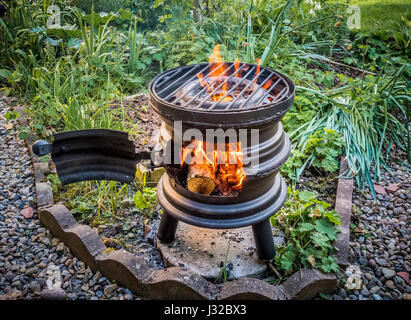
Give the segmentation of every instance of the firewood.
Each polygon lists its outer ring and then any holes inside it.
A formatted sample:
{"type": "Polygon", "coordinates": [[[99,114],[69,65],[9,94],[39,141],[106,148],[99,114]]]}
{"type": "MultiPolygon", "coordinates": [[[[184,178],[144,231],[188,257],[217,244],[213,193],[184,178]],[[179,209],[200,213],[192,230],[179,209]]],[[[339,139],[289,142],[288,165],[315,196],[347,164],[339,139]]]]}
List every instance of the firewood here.
{"type": "Polygon", "coordinates": [[[187,187],[190,191],[206,195],[210,195],[214,190],[216,186],[215,176],[215,172],[212,167],[206,164],[196,164],[189,166],[188,170],[187,181],[187,187]]]}

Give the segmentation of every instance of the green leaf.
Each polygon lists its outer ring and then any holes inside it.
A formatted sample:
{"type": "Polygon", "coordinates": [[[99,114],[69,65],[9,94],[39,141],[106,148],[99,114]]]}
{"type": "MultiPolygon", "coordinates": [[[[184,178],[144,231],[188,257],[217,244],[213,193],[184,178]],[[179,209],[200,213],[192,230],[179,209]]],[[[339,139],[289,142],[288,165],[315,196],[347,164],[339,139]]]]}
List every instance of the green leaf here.
{"type": "Polygon", "coordinates": [[[12,112],[8,111],[5,115],[5,117],[8,121],[17,119],[20,115],[20,113],[14,110],[12,112]]]}
{"type": "Polygon", "coordinates": [[[333,257],[324,257],[321,259],[321,263],[319,267],[324,271],[326,272],[330,272],[332,271],[337,272],[339,268],[338,265],[333,257]]]}
{"type": "Polygon", "coordinates": [[[292,266],[295,260],[296,256],[292,251],[286,251],[282,256],[280,260],[281,268],[286,271],[288,271],[292,270],[292,266]]]}
{"type": "Polygon", "coordinates": [[[315,229],[319,232],[326,235],[331,240],[335,240],[337,237],[337,229],[334,224],[329,221],[325,219],[320,219],[322,220],[317,220],[315,223],[315,229]]]}
{"type": "Polygon", "coordinates": [[[298,229],[299,232],[303,232],[310,231],[315,229],[315,226],[313,224],[309,223],[302,223],[298,229]]]}
{"type": "Polygon", "coordinates": [[[0,69],[0,77],[5,77],[3,78],[10,79],[12,77],[12,73],[8,70],[4,69],[0,69]]]}
{"type": "Polygon", "coordinates": [[[314,232],[311,236],[311,238],[313,242],[316,246],[323,248],[321,249],[326,249],[330,247],[329,237],[325,234],[320,232],[314,232]]]}
{"type": "Polygon", "coordinates": [[[298,195],[299,199],[303,201],[308,201],[306,202],[317,199],[316,198],[316,194],[312,192],[306,191],[302,191],[298,193],[298,195]]]}
{"type": "Polygon", "coordinates": [[[75,29],[74,26],[63,26],[59,28],[47,28],[46,30],[46,34],[50,36],[55,36],[62,39],[74,37],[75,38],[80,38],[81,36],[81,30],[75,29]]]}
{"type": "Polygon", "coordinates": [[[324,211],[323,214],[329,221],[335,224],[340,226],[341,224],[341,220],[339,214],[334,210],[330,210],[332,211],[324,211]]]}
{"type": "Polygon", "coordinates": [[[8,87],[3,87],[1,88],[0,89],[0,90],[4,96],[9,96],[11,91],[12,91],[12,88],[8,87]]]}
{"type": "Polygon", "coordinates": [[[134,203],[139,210],[141,210],[150,207],[150,205],[148,201],[146,199],[141,192],[142,191],[137,191],[133,198],[134,203]]]}
{"type": "Polygon", "coordinates": [[[27,138],[29,136],[28,132],[24,131],[22,131],[18,133],[18,135],[19,139],[23,140],[27,138]]]}

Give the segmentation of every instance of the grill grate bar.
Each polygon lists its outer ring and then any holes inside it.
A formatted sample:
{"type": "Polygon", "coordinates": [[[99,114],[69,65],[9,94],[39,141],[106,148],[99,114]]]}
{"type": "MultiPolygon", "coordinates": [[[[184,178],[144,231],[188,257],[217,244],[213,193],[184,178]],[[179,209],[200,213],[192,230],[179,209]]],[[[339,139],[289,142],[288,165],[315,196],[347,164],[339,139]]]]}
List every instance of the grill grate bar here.
{"type": "MultiPolygon", "coordinates": [[[[229,80],[233,78],[236,74],[240,72],[246,64],[243,64],[233,73],[224,81],[220,83],[217,87],[212,90],[212,92],[207,95],[199,104],[194,107],[193,108],[193,109],[197,109],[199,108],[206,102],[229,80]]],[[[189,103],[193,101],[194,99],[195,98],[205,91],[206,91],[207,88],[203,88],[195,97],[185,104],[185,106],[189,103]]],[[[233,67],[235,65],[233,64],[227,69],[225,70],[227,71],[233,67]]],[[[215,80],[211,83],[212,85],[216,83],[216,80],[215,80]]],[[[224,75],[225,72],[223,72],[223,73],[219,75],[219,77],[223,75],[224,75]]]]}
{"type": "Polygon", "coordinates": [[[274,97],[271,93],[271,92],[278,84],[281,80],[281,78],[279,78],[267,91],[266,89],[266,93],[256,102],[257,106],[259,104],[270,95],[274,97]]]}
{"type": "MultiPolygon", "coordinates": [[[[179,86],[164,98],[164,100],[168,101],[169,98],[173,95],[185,85],[190,81],[192,81],[197,75],[197,73],[201,73],[206,70],[209,66],[207,64],[206,66],[199,71],[200,72],[195,72],[195,74],[182,84],[179,86]]],[[[164,89],[168,88],[172,85],[180,80],[181,80],[182,77],[193,72],[193,71],[197,71],[195,67],[188,72],[184,74],[185,75],[179,77],[160,92],[164,91],[164,89]]]]}
{"type": "Polygon", "coordinates": [[[251,109],[268,106],[282,101],[288,96],[291,89],[287,80],[282,75],[271,69],[262,67],[259,69],[257,65],[245,63],[240,63],[239,67],[236,63],[224,62],[228,66],[217,76],[213,76],[213,63],[195,65],[191,68],[184,67],[171,70],[158,79],[155,85],[158,89],[157,93],[165,101],[184,109],[190,108],[191,109],[214,111],[226,111],[236,109],[241,110],[251,109]],[[207,85],[203,83],[204,87],[199,86],[197,78],[201,72],[203,78],[207,85]],[[188,83],[191,86],[190,89],[182,91],[188,83]],[[226,88],[225,92],[220,91],[222,87],[226,88]]]}
{"type": "Polygon", "coordinates": [[[288,87],[284,87],[286,88],[283,88],[281,92],[276,96],[275,95],[275,99],[271,100],[273,101],[269,103],[275,102],[280,100],[285,96],[288,94],[288,87]],[[286,92],[283,94],[281,93],[286,92]]]}
{"type": "MultiPolygon", "coordinates": [[[[229,90],[212,105],[207,109],[210,110],[211,110],[215,108],[220,102],[223,99],[229,95],[240,85],[244,83],[244,80],[247,80],[247,77],[254,71],[256,67],[254,65],[247,73],[245,76],[241,77],[241,81],[239,82],[235,85],[229,90]]],[[[204,99],[197,107],[198,108],[199,107],[206,102],[206,100],[210,98],[213,94],[214,95],[218,88],[216,88],[213,92],[209,94],[209,96],[204,99]]]]}
{"type": "MultiPolygon", "coordinates": [[[[158,86],[162,86],[164,83],[170,79],[173,79],[176,75],[182,71],[181,69],[178,69],[173,72],[169,73],[171,74],[166,74],[163,78],[159,79],[157,83],[158,86]]],[[[160,94],[162,93],[175,83],[179,78],[178,78],[174,81],[173,81],[168,85],[164,88],[159,91],[158,94],[160,94]]],[[[190,72],[192,71],[191,69],[190,72]]]]}
{"type": "MultiPolygon", "coordinates": [[[[190,103],[195,99],[201,94],[205,92],[207,89],[207,87],[205,87],[201,90],[193,97],[187,102],[183,105],[183,107],[187,106],[190,103]]],[[[224,76],[227,72],[231,70],[234,65],[231,65],[231,66],[223,71],[219,76],[224,76]]],[[[173,103],[177,103],[179,101],[189,93],[187,92],[186,94],[179,97],[174,101],[173,102],[173,103]]],[[[219,89],[224,83],[223,81],[214,91],[213,89],[213,92],[219,89]]],[[[213,80],[209,85],[210,87],[216,83],[216,80],[213,80]]],[[[237,71],[232,75],[229,77],[232,78],[232,77],[237,71]]],[[[212,72],[210,71],[207,75],[208,75],[212,72]]],[[[204,79],[206,78],[205,76],[204,79]]],[[[207,97],[206,99],[208,99],[207,97]]]]}
{"type": "Polygon", "coordinates": [[[245,92],[256,80],[260,76],[261,72],[261,70],[259,73],[255,75],[252,79],[243,89],[231,102],[225,109],[226,110],[230,108],[245,92]]]}
{"type": "Polygon", "coordinates": [[[284,88],[283,88],[280,93],[276,96],[275,97],[270,103],[271,103],[282,100],[283,97],[287,96],[289,91],[289,87],[288,86],[284,88]],[[281,93],[286,92],[283,94],[281,93]]]}
{"type": "MultiPolygon", "coordinates": [[[[276,72],[271,72],[265,79],[258,87],[257,89],[253,91],[251,95],[237,108],[242,109],[244,105],[248,103],[253,96],[262,88],[267,91],[270,92],[272,86],[268,87],[270,88],[264,89],[263,87],[272,77],[275,73],[276,72]]],[[[280,79],[279,78],[274,86],[280,81],[280,79]]]]}
{"type": "MultiPolygon", "coordinates": [[[[288,85],[287,87],[285,87],[275,96],[272,95],[274,98],[270,103],[272,103],[278,100],[281,96],[281,95],[284,91],[284,90],[288,89],[288,85]]],[[[256,104],[262,103],[261,102],[270,94],[271,94],[271,91],[267,91],[264,95],[264,96],[260,98],[261,99],[256,102],[256,104]]],[[[274,84],[277,85],[280,79],[274,84]]]]}

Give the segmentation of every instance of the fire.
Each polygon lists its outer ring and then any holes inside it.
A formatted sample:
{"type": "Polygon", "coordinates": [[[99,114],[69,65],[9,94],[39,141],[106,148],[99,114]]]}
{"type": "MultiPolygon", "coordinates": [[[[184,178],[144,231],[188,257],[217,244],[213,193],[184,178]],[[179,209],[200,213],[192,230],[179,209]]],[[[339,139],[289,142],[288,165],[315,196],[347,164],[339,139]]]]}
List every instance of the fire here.
{"type": "MultiPolygon", "coordinates": [[[[218,78],[210,84],[210,83],[206,81],[201,73],[197,74],[197,76],[201,84],[206,90],[207,93],[211,93],[217,86],[221,85],[222,81],[224,81],[223,85],[218,91],[218,93],[213,94],[211,98],[215,101],[219,101],[228,91],[228,85],[227,80],[224,80],[223,76],[227,76],[227,71],[228,67],[226,63],[223,61],[220,50],[220,45],[217,44],[214,48],[212,53],[209,58],[210,70],[209,77],[213,77],[218,78]]],[[[234,97],[228,95],[222,99],[221,102],[226,102],[231,101],[234,97]]]]}
{"type": "Polygon", "coordinates": [[[238,71],[240,66],[240,62],[238,58],[236,58],[234,64],[235,65],[236,75],[234,76],[241,78],[241,71],[242,70],[238,71]]]}
{"type": "Polygon", "coordinates": [[[200,141],[194,141],[182,150],[182,156],[181,167],[186,163],[193,168],[196,166],[200,167],[201,172],[205,172],[204,168],[206,167],[208,173],[208,177],[215,181],[214,182],[217,190],[224,194],[228,194],[233,191],[242,189],[243,184],[246,179],[246,175],[243,166],[243,155],[240,142],[233,144],[225,144],[223,151],[216,147],[209,156],[206,151],[207,150],[205,142],[200,141]],[[190,155],[190,161],[186,161],[190,155]]]}
{"type": "Polygon", "coordinates": [[[260,73],[260,65],[261,59],[257,59],[257,69],[256,73],[257,77],[256,75],[254,82],[257,83],[257,80],[260,73]]]}
{"type": "Polygon", "coordinates": [[[220,77],[224,72],[227,68],[227,66],[224,62],[221,56],[220,47],[220,45],[216,45],[214,48],[212,53],[209,58],[210,68],[210,76],[213,77],[220,77]]]}
{"type": "Polygon", "coordinates": [[[264,89],[268,89],[271,85],[272,83],[272,79],[270,79],[262,86],[264,89]]]}
{"type": "MultiPolygon", "coordinates": [[[[209,95],[213,92],[211,99],[214,101],[227,102],[232,101],[235,96],[239,94],[238,92],[231,92],[228,94],[230,88],[227,79],[233,72],[227,73],[229,68],[222,58],[219,43],[214,47],[209,59],[210,71],[206,79],[202,73],[198,73],[197,76],[201,85],[209,95]]],[[[248,69],[247,65],[240,68],[240,60],[236,57],[234,64],[235,71],[234,78],[242,78],[242,73],[248,69]]],[[[261,71],[261,59],[257,59],[256,73],[253,80],[256,85],[261,71]]],[[[270,88],[273,79],[269,79],[262,87],[266,89],[270,88]]]]}

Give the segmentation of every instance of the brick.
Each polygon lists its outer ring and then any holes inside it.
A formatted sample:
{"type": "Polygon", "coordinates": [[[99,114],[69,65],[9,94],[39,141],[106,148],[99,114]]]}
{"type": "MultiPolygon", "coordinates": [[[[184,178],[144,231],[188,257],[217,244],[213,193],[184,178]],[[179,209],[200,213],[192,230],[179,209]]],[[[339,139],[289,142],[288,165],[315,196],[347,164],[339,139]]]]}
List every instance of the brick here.
{"type": "MultiPolygon", "coordinates": [[[[339,250],[336,255],[336,259],[339,264],[344,265],[348,265],[349,251],[350,227],[351,221],[352,203],[353,183],[353,179],[346,179],[340,178],[338,182],[335,209],[339,215],[341,219],[341,226],[339,226],[340,232],[337,237],[336,246],[339,250]]],[[[341,177],[345,172],[347,172],[348,166],[347,161],[342,159],[340,165],[340,169],[339,173],[341,177]]]]}
{"type": "Polygon", "coordinates": [[[51,205],[54,203],[52,189],[50,185],[46,183],[39,183],[35,182],[36,191],[37,203],[38,207],[46,206],[47,205],[51,205]]]}
{"type": "Polygon", "coordinates": [[[39,218],[43,225],[48,229],[49,229],[52,234],[63,241],[66,230],[79,224],[77,222],[69,210],[63,205],[59,203],[53,206],[45,208],[39,211],[39,218]]]}
{"type": "Polygon", "coordinates": [[[188,271],[187,269],[178,267],[172,267],[166,269],[158,270],[154,270],[143,282],[144,297],[151,299],[170,300],[176,299],[201,300],[210,299],[214,293],[216,289],[214,285],[198,275],[188,271]]]}
{"type": "Polygon", "coordinates": [[[389,193],[394,194],[399,188],[398,184],[391,184],[391,183],[384,189],[389,193]]]}
{"type": "Polygon", "coordinates": [[[234,281],[224,283],[219,287],[220,291],[218,299],[225,300],[284,300],[285,296],[283,292],[283,286],[274,286],[267,283],[261,280],[253,278],[241,278],[234,281]]]}
{"type": "Polygon", "coordinates": [[[318,293],[329,293],[335,290],[337,283],[337,279],[335,275],[329,274],[324,273],[316,269],[311,269],[305,268],[300,271],[296,272],[283,283],[284,293],[288,300],[306,300],[314,298],[318,293]]]}
{"type": "Polygon", "coordinates": [[[152,270],[147,265],[143,257],[134,255],[124,250],[116,250],[109,253],[103,253],[97,256],[96,259],[99,271],[109,279],[116,282],[122,286],[126,287],[131,290],[135,294],[141,296],[143,292],[142,289],[142,281],[152,270]]]}

